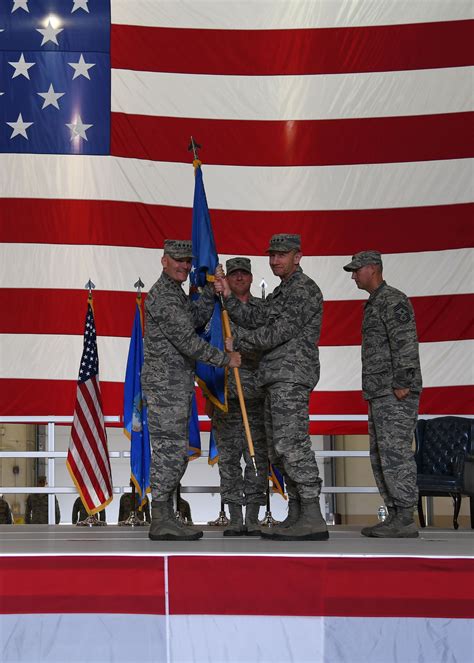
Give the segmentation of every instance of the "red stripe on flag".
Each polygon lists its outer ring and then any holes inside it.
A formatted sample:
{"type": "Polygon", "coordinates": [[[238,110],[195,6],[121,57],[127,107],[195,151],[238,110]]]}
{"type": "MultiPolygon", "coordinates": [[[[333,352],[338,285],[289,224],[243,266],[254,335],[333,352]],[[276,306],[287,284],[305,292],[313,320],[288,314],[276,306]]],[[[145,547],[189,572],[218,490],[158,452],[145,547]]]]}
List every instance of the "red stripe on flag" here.
{"type": "MultiPolygon", "coordinates": [[[[110,480],[110,462],[105,463],[101,451],[102,450],[108,461],[107,444],[103,421],[97,410],[98,407],[102,409],[101,403],[97,402],[97,389],[94,398],[85,385],[81,384],[81,392],[85,401],[85,408],[76,411],[86,438],[90,445],[97,467],[90,465],[89,479],[100,498],[102,502],[109,497],[104,494],[99,481],[98,470],[99,470],[104,483],[110,495],[112,486],[110,480]],[[95,430],[91,426],[87,417],[88,413],[92,420],[95,430]]],[[[95,377],[91,381],[96,382],[95,377]]],[[[95,385],[92,386],[96,389],[95,385]]]]}
{"type": "MultiPolygon", "coordinates": [[[[0,319],[0,333],[35,334],[80,334],[83,326],[83,321],[80,308],[84,295],[81,290],[14,289],[10,290],[0,290],[0,310],[9,310],[9,315],[0,319]]],[[[474,307],[474,295],[469,294],[441,295],[411,298],[415,311],[420,342],[474,339],[474,320],[472,314],[474,307]]],[[[361,341],[361,324],[365,300],[350,300],[346,301],[325,301],[320,346],[359,345],[361,341]]],[[[130,316],[136,296],[135,292],[99,291],[93,296],[97,303],[96,329],[100,336],[129,337],[132,322],[130,316]]],[[[348,282],[348,293],[352,286],[348,282]]]]}
{"type": "MultiPolygon", "coordinates": [[[[86,509],[93,510],[94,508],[94,503],[91,496],[87,486],[83,483],[81,483],[81,489],[82,497],[85,502],[86,509]]],[[[69,454],[67,460],[70,470],[74,476],[80,476],[79,469],[75,460],[72,454],[69,454]]]]}
{"type": "MultiPolygon", "coordinates": [[[[106,497],[96,478],[94,468],[78,432],[77,427],[77,422],[74,421],[71,431],[71,440],[74,445],[74,449],[79,456],[82,462],[83,469],[76,464],[75,467],[77,473],[72,473],[76,484],[82,492],[84,486],[89,490],[90,500],[89,508],[92,510],[97,506],[94,502],[94,498],[90,493],[89,488],[93,490],[99,499],[100,505],[106,501],[106,497]]],[[[69,461],[70,458],[74,459],[73,452],[69,449],[68,458],[68,464],[73,472],[72,464],[69,461]]],[[[82,417],[76,412],[78,419],[82,417]]]]}
{"type": "MultiPolygon", "coordinates": [[[[418,207],[358,210],[294,211],[210,210],[218,252],[233,255],[265,255],[269,237],[275,233],[288,232],[288,228],[302,236],[302,246],[306,255],[334,255],[349,256],[370,246],[376,246],[383,253],[394,253],[441,250],[472,247],[474,243],[473,217],[474,203],[418,207]]],[[[0,241],[16,243],[87,244],[152,248],[162,248],[165,239],[174,236],[178,227],[183,237],[191,235],[191,208],[108,201],[21,199],[2,199],[2,225],[0,241]]]]}
{"type": "MultiPolygon", "coordinates": [[[[169,564],[170,614],[265,615],[285,615],[332,616],[474,618],[474,604],[472,600],[472,578],[474,563],[472,559],[389,558],[295,558],[215,556],[170,557],[169,564]],[[265,584],[265,592],[261,587],[261,578],[279,579],[265,584]],[[213,578],[226,578],[226,583],[212,582],[213,578]],[[282,587],[291,587],[291,591],[282,596],[282,587]]],[[[323,553],[324,542],[317,547],[323,553]]]]}
{"type": "Polygon", "coordinates": [[[111,25],[111,61],[112,68],[194,74],[261,75],[329,74],[457,67],[473,64],[472,41],[472,22],[468,20],[395,25],[305,29],[251,30],[233,30],[170,28],[120,25],[111,25]]]}
{"type": "Polygon", "coordinates": [[[200,156],[205,164],[241,166],[315,166],[423,161],[474,157],[474,147],[467,137],[474,132],[474,113],[459,113],[397,117],[315,120],[270,121],[220,120],[147,116],[113,113],[111,127],[111,153],[115,156],[172,162],[183,162],[183,136],[197,135],[203,146],[200,156]],[[243,145],[246,149],[236,150],[229,149],[229,145],[243,145]]]}
{"type": "Polygon", "coordinates": [[[77,556],[2,557],[0,568],[0,585],[2,589],[0,600],[0,614],[79,613],[165,614],[164,558],[155,555],[147,557],[113,556],[77,556]]]}
{"type": "MultiPolygon", "coordinates": [[[[459,295],[441,295],[410,298],[415,311],[419,342],[431,342],[453,340],[465,340],[474,338],[474,318],[472,314],[474,307],[474,294],[461,294],[459,295]]],[[[320,346],[349,345],[361,345],[361,329],[365,300],[350,300],[348,301],[325,301],[320,343],[320,346]]]]}
{"type": "MultiPolygon", "coordinates": [[[[2,410],[2,416],[51,416],[51,402],[55,405],[54,416],[73,416],[75,381],[55,380],[9,379],[0,379],[0,401],[5,404],[2,410]]],[[[434,414],[438,415],[455,414],[462,416],[472,416],[474,409],[474,386],[426,387],[421,394],[420,414],[434,414]]],[[[317,391],[312,393],[310,403],[310,413],[316,415],[362,415],[367,415],[367,405],[359,391],[347,391],[327,392],[317,391]]],[[[123,408],[123,382],[101,382],[101,387],[105,416],[122,416],[123,408]]],[[[204,413],[200,391],[196,389],[200,414],[204,413]]],[[[121,422],[112,425],[122,427],[121,422]]],[[[355,421],[354,426],[359,425],[355,421]]]]}

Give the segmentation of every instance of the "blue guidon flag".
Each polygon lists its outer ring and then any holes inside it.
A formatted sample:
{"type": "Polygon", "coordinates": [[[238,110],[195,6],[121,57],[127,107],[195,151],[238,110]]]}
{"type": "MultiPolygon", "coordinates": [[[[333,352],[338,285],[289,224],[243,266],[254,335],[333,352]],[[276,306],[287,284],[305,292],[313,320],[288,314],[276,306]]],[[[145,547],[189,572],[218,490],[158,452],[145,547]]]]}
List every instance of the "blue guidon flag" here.
{"type": "Polygon", "coordinates": [[[110,1],[106,0],[94,3],[92,12],[87,0],[13,0],[0,2],[0,152],[23,153],[104,155],[110,152],[111,72],[110,63],[110,1]]]}
{"type": "Polygon", "coordinates": [[[143,396],[141,384],[141,374],[144,360],[143,337],[143,322],[142,301],[141,297],[137,297],[132,331],[127,362],[124,386],[124,433],[131,443],[130,452],[131,479],[134,483],[139,494],[142,506],[147,503],[147,494],[150,490],[150,476],[151,454],[146,402],[143,396]]]}
{"type": "MultiPolygon", "coordinates": [[[[193,260],[192,270],[190,276],[191,290],[190,288],[191,297],[199,297],[199,288],[204,287],[208,281],[213,280],[216,267],[219,261],[216,249],[205,191],[200,161],[195,159],[195,184],[192,221],[192,238],[193,260]]],[[[206,397],[216,406],[227,412],[226,379],[226,369],[212,366],[196,361],[196,378],[206,397]]],[[[212,345],[222,350],[224,349],[224,339],[220,304],[216,299],[213,314],[206,328],[201,331],[201,336],[212,345]]]]}

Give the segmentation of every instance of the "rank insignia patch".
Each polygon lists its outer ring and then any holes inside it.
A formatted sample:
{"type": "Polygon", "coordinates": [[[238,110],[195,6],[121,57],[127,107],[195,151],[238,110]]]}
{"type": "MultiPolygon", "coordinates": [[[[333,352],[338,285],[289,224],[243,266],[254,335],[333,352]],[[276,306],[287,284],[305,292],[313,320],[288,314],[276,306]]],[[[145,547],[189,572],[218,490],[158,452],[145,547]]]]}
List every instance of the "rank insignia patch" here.
{"type": "Polygon", "coordinates": [[[401,323],[407,323],[411,318],[410,312],[406,304],[402,303],[398,303],[394,308],[394,312],[397,320],[401,323]]]}

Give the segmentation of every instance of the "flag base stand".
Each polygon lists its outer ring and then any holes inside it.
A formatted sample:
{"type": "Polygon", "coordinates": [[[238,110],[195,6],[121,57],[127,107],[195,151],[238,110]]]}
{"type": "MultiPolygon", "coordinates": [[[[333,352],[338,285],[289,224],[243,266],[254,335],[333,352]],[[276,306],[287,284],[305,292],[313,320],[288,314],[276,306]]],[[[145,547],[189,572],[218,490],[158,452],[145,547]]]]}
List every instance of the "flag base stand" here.
{"type": "Polygon", "coordinates": [[[76,523],[76,526],[93,527],[95,527],[100,526],[98,527],[106,526],[107,522],[100,521],[97,515],[89,515],[83,520],[76,523]]]}
{"type": "Polygon", "coordinates": [[[187,519],[182,515],[180,511],[176,511],[175,513],[175,517],[179,524],[186,525],[187,523],[187,519]]]}
{"type": "Polygon", "coordinates": [[[129,526],[133,527],[138,526],[144,526],[147,524],[145,520],[140,520],[137,515],[135,511],[131,511],[130,514],[127,519],[118,522],[118,526],[129,526]]]}
{"type": "Polygon", "coordinates": [[[208,524],[210,526],[226,526],[228,525],[230,521],[227,517],[225,511],[226,510],[221,510],[217,519],[213,521],[209,521],[208,524]]]}
{"type": "Polygon", "coordinates": [[[267,527],[269,528],[274,527],[280,524],[280,521],[275,520],[272,516],[272,514],[270,510],[266,510],[264,518],[258,523],[262,526],[267,527]]]}

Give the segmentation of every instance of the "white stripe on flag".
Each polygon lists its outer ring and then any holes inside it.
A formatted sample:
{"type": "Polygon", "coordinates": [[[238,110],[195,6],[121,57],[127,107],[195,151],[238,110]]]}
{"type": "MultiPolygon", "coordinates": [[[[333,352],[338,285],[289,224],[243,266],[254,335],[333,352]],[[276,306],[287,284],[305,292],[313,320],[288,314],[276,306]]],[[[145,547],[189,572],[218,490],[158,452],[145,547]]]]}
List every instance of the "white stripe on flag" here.
{"type": "Polygon", "coordinates": [[[191,107],[193,117],[223,120],[313,120],[403,116],[462,112],[474,109],[471,88],[473,67],[453,67],[453,68],[347,74],[293,76],[248,76],[194,75],[112,69],[112,111],[130,114],[170,117],[189,117],[191,107]]]}
{"type": "Polygon", "coordinates": [[[472,18],[472,2],[468,0],[386,0],[349,2],[345,0],[283,0],[271,2],[240,0],[217,1],[213,0],[183,0],[179,2],[155,2],[151,0],[115,0],[111,3],[112,23],[130,25],[214,29],[217,25],[221,29],[235,30],[319,28],[391,25],[440,21],[460,20],[472,18]]]}
{"type": "MultiPolygon", "coordinates": [[[[77,347],[78,337],[74,336],[14,334],[5,334],[1,338],[5,359],[1,368],[0,378],[42,379],[48,372],[49,359],[54,353],[59,357],[54,379],[73,380],[77,374],[77,347]],[[20,355],[23,359],[20,371],[15,360],[20,355]],[[35,348],[34,352],[30,351],[32,343],[35,348]]],[[[420,344],[424,387],[467,385],[472,384],[473,374],[471,363],[465,357],[473,357],[474,341],[470,340],[459,341],[445,341],[420,344]]],[[[359,346],[324,346],[320,348],[321,370],[321,379],[317,390],[331,391],[360,389],[360,376],[361,370],[359,346]]],[[[129,338],[102,337],[99,344],[102,382],[123,382],[129,346],[129,338]]]]}
{"type": "MultiPolygon", "coordinates": [[[[467,203],[472,201],[472,159],[419,162],[378,164],[361,164],[345,166],[273,167],[205,166],[206,194],[214,209],[277,211],[318,210],[372,209],[467,203]]],[[[83,156],[77,155],[73,158],[62,155],[1,154],[0,159],[0,197],[58,199],[110,200],[188,207],[192,207],[192,171],[188,164],[109,157],[83,156]]]]}
{"type": "MultiPolygon", "coordinates": [[[[56,289],[59,283],[61,289],[83,290],[85,279],[84,274],[92,274],[97,288],[101,290],[130,292],[139,272],[147,291],[161,274],[160,260],[163,250],[128,247],[33,244],[0,244],[0,261],[4,274],[2,279],[6,288],[37,288],[56,289]],[[17,270],[20,259],[30,266],[28,270],[17,270]]],[[[474,264],[474,249],[466,249],[394,254],[383,254],[385,276],[391,285],[400,289],[410,297],[468,293],[472,292],[472,276],[474,264]]],[[[326,301],[367,299],[367,293],[358,290],[350,280],[350,274],[343,271],[343,265],[350,261],[350,256],[303,256],[301,264],[305,272],[318,283],[326,301]]],[[[256,295],[260,294],[258,285],[263,278],[268,284],[267,295],[281,282],[271,272],[267,256],[251,256],[254,281],[253,290],[256,295]]],[[[220,254],[222,264],[232,255],[220,254]]]]}

